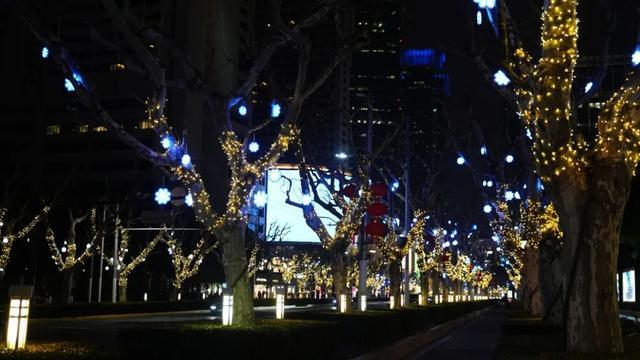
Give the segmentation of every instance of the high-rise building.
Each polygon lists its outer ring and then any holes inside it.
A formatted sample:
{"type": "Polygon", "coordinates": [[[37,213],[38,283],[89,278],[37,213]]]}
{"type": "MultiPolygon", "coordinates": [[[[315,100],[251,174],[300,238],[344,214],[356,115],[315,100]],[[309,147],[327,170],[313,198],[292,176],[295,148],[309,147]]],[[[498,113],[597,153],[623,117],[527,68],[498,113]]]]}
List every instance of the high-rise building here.
{"type": "MultiPolygon", "coordinates": [[[[77,99],[71,85],[63,77],[58,67],[48,55],[47,51],[15,16],[6,13],[0,20],[3,30],[0,60],[5,86],[12,90],[0,99],[3,122],[0,126],[0,147],[7,156],[3,166],[8,174],[19,171],[21,183],[33,192],[47,194],[70,178],[75,193],[88,202],[96,201],[107,193],[125,195],[138,192],[144,194],[151,193],[164,182],[161,173],[110,134],[98,121],[91,116],[77,99]]],[[[118,122],[149,146],[159,148],[158,141],[144,112],[144,100],[151,94],[148,79],[127,67],[128,47],[123,45],[124,53],[113,52],[108,43],[121,44],[125,43],[114,27],[101,2],[96,0],[80,1],[65,0],[39,3],[34,12],[44,26],[61,39],[76,61],[83,74],[99,90],[103,105],[118,122]]],[[[130,2],[129,10],[147,26],[155,28],[184,45],[194,65],[224,93],[238,84],[246,67],[242,61],[253,44],[254,0],[197,0],[182,4],[151,0],[130,2]]],[[[177,132],[189,132],[189,151],[206,181],[225,183],[226,173],[217,171],[226,159],[221,154],[215,120],[206,107],[201,97],[185,91],[171,89],[168,96],[168,115],[177,132]]],[[[160,54],[169,80],[182,72],[177,59],[149,42],[149,51],[160,54]]],[[[225,194],[213,194],[219,198],[225,194]]]]}

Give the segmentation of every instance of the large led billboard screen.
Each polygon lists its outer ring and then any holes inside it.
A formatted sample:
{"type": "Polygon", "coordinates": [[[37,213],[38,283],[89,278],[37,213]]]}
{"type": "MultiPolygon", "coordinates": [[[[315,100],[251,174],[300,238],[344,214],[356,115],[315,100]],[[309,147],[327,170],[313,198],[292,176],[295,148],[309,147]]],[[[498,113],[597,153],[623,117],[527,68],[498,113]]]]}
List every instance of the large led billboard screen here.
{"type": "Polygon", "coordinates": [[[630,270],[623,272],[622,277],[622,292],[623,298],[621,299],[625,302],[636,302],[635,281],[635,270],[630,270]]]}
{"type": "MultiPolygon", "coordinates": [[[[273,226],[288,227],[289,231],[281,241],[306,242],[320,242],[314,231],[308,227],[303,216],[302,208],[287,204],[287,191],[292,202],[302,203],[303,197],[301,188],[299,171],[295,168],[283,168],[273,169],[269,170],[267,176],[267,197],[265,231],[269,231],[273,226]]],[[[318,215],[322,220],[331,235],[335,234],[335,229],[337,218],[327,210],[315,203],[312,203],[318,215]]],[[[326,200],[330,200],[330,194],[326,187],[319,185],[318,190],[319,196],[326,200]]]]}

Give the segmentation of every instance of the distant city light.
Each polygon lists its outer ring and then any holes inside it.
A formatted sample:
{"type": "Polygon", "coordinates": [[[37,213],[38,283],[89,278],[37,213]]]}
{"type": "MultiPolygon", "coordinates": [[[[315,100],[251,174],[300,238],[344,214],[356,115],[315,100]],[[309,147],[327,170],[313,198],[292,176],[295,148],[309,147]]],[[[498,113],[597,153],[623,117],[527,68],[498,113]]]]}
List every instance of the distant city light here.
{"type": "Polygon", "coordinates": [[[185,202],[187,206],[192,207],[193,205],[193,198],[191,194],[192,193],[188,193],[185,197],[185,202]]]}
{"type": "Polygon", "coordinates": [[[465,164],[466,160],[465,159],[462,155],[459,155],[456,161],[456,163],[459,165],[461,165],[465,164]]]}
{"type": "Polygon", "coordinates": [[[181,163],[183,167],[190,167],[191,165],[191,158],[189,154],[184,154],[181,159],[181,163]]]}
{"type": "Polygon", "coordinates": [[[268,198],[266,192],[262,190],[255,192],[253,199],[254,204],[259,208],[264,208],[267,203],[268,198]]]}
{"type": "Polygon", "coordinates": [[[335,156],[338,160],[339,159],[343,160],[349,157],[348,156],[347,154],[343,152],[338,152],[340,153],[336,153],[335,156]]]}
{"type": "Polygon", "coordinates": [[[588,93],[593,87],[593,82],[589,81],[591,82],[588,82],[585,86],[585,93],[588,93]]]}
{"type": "Polygon", "coordinates": [[[238,112],[240,116],[245,116],[247,113],[247,107],[244,105],[242,105],[238,108],[238,112]]]}
{"type": "Polygon", "coordinates": [[[47,47],[43,47],[41,53],[41,57],[44,59],[48,58],[49,54],[49,49],[47,47]]]}
{"type": "Polygon", "coordinates": [[[75,88],[73,84],[69,79],[65,79],[64,84],[65,88],[68,92],[72,92],[75,91],[75,88]]]}
{"type": "Polygon", "coordinates": [[[507,76],[502,70],[498,70],[494,75],[494,80],[497,85],[501,86],[505,86],[509,85],[511,81],[507,76]]]}
{"type": "Polygon", "coordinates": [[[271,105],[271,116],[272,118],[276,118],[280,116],[281,112],[281,105],[274,101],[271,105]]]}
{"type": "Polygon", "coordinates": [[[249,144],[248,148],[251,153],[256,153],[260,148],[259,144],[255,141],[253,141],[249,144]]]}
{"type": "Polygon", "coordinates": [[[510,154],[509,154],[505,157],[505,161],[508,163],[512,163],[514,160],[514,156],[510,154]]]}
{"type": "Polygon", "coordinates": [[[491,205],[488,204],[483,207],[483,209],[484,213],[488,214],[491,213],[492,209],[491,205]]]}
{"type": "Polygon", "coordinates": [[[171,194],[169,190],[165,188],[159,188],[155,193],[155,201],[160,205],[164,205],[168,203],[171,199],[171,194]]]}

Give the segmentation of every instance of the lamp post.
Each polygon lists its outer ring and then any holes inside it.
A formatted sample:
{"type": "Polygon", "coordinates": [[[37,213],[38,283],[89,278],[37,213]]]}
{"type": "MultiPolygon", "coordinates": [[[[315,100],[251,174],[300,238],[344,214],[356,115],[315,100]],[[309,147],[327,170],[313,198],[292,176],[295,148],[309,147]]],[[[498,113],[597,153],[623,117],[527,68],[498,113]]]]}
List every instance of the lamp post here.
{"type": "Polygon", "coordinates": [[[7,323],[6,342],[6,346],[8,350],[24,349],[26,344],[29,309],[29,308],[33,290],[33,286],[25,286],[21,285],[17,286],[11,285],[9,289],[10,304],[9,305],[9,315],[7,323]]]}
{"type": "Polygon", "coordinates": [[[285,295],[284,286],[277,286],[276,289],[276,319],[283,319],[284,317],[285,301],[285,295]]]}

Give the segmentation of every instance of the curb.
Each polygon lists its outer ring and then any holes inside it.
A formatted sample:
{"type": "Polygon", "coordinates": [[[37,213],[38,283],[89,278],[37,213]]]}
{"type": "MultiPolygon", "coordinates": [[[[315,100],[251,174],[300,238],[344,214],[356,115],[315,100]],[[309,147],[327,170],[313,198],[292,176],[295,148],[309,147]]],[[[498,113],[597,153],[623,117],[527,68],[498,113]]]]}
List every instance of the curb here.
{"type": "Polygon", "coordinates": [[[382,359],[386,360],[397,359],[405,359],[413,355],[421,349],[444,337],[450,333],[484,314],[495,306],[492,305],[465,315],[457,319],[449,321],[418,333],[409,337],[397,341],[391,344],[354,358],[351,360],[373,360],[382,359]]]}

